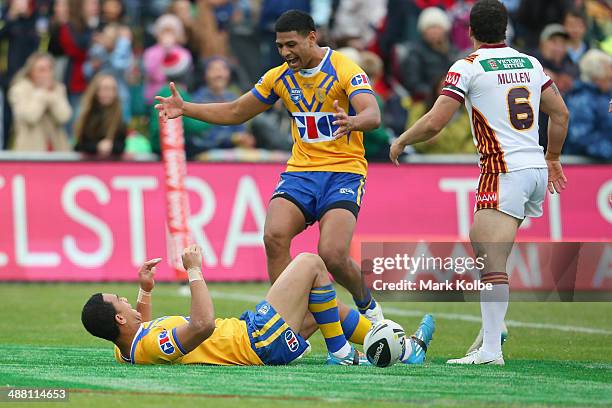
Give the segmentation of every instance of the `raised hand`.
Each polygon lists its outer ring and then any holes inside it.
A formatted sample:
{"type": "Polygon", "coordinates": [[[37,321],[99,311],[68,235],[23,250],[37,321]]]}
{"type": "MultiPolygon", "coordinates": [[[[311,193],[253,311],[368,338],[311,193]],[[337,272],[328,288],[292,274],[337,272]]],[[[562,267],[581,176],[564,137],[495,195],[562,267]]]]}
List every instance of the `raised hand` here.
{"type": "Polygon", "coordinates": [[[188,247],[183,250],[182,257],[182,261],[184,269],[187,270],[192,268],[196,268],[201,269],[202,265],[202,252],[200,247],[196,245],[191,245],[193,246],[188,247]]]}
{"type": "Polygon", "coordinates": [[[177,90],[175,86],[174,82],[170,82],[169,86],[171,91],[171,96],[167,97],[156,96],[155,98],[159,103],[155,104],[155,108],[158,112],[159,118],[163,121],[180,117],[183,113],[183,109],[184,103],[183,99],[180,94],[177,90]]]}
{"type": "Polygon", "coordinates": [[[154,279],[155,274],[156,270],[156,265],[160,263],[163,258],[157,258],[146,261],[138,271],[139,275],[139,280],[140,286],[143,291],[150,292],[153,290],[155,284],[154,279]]]}

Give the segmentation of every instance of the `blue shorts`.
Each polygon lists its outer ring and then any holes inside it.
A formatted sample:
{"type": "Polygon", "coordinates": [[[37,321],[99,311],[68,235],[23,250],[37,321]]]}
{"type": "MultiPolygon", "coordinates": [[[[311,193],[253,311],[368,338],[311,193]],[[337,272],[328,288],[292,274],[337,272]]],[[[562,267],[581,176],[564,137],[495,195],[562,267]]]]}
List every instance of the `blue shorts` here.
{"type": "Polygon", "coordinates": [[[245,321],[252,348],[265,365],[284,365],[288,364],[304,353],[308,346],[306,342],[300,334],[293,331],[284,320],[265,299],[256,305],[256,311],[248,310],[241,315],[240,319],[245,321]]]}
{"type": "Polygon", "coordinates": [[[311,225],[322,218],[327,211],[336,208],[343,208],[348,210],[357,218],[365,190],[365,176],[353,173],[305,171],[305,172],[285,172],[281,174],[280,180],[273,194],[272,199],[280,197],[293,202],[302,212],[306,221],[306,225],[311,225]]]}

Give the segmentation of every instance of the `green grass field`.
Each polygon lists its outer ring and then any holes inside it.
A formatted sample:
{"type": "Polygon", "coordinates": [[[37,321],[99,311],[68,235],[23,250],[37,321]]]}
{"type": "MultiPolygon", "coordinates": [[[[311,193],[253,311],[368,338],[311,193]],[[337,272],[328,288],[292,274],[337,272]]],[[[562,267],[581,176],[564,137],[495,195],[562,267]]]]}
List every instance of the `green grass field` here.
{"type": "MultiPolygon", "coordinates": [[[[451,367],[444,364],[445,359],[462,355],[479,329],[479,305],[475,303],[383,303],[386,316],[400,323],[409,333],[415,329],[423,312],[432,312],[436,318],[437,328],[425,366],[396,366],[385,369],[370,367],[329,367],[324,365],[324,343],[318,333],[313,339],[313,353],[289,367],[128,366],[116,364],[113,359],[111,345],[88,335],[80,324],[80,308],[91,293],[101,291],[126,295],[133,303],[138,288],[134,285],[112,284],[4,284],[0,285],[0,296],[3,300],[0,322],[0,387],[63,387],[71,389],[68,405],[76,407],[205,406],[223,407],[252,405],[297,407],[319,405],[336,407],[417,405],[422,406],[612,406],[612,304],[605,303],[512,303],[507,318],[511,337],[504,347],[506,366],[451,367]]],[[[263,284],[211,284],[217,316],[236,316],[263,297],[267,286],[263,284]]],[[[154,316],[189,313],[189,299],[177,295],[177,285],[158,285],[154,294],[154,316]]]]}

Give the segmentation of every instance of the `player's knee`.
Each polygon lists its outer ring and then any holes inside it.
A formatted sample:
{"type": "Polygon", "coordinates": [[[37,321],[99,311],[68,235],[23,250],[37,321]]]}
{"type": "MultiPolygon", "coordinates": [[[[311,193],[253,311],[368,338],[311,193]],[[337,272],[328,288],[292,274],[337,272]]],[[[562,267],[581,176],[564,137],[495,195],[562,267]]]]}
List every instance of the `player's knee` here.
{"type": "Polygon", "coordinates": [[[307,267],[307,269],[311,271],[316,274],[327,274],[327,270],[325,264],[320,256],[316,254],[310,253],[301,253],[295,257],[295,262],[299,263],[307,267]]]}
{"type": "Polygon", "coordinates": [[[319,254],[328,269],[332,271],[342,270],[347,263],[349,258],[348,252],[346,249],[339,246],[331,246],[319,250],[319,254]]]}
{"type": "Polygon", "coordinates": [[[265,250],[268,255],[272,255],[278,252],[289,248],[291,239],[285,234],[278,230],[270,229],[265,229],[264,232],[264,238],[263,236],[265,250]]]}

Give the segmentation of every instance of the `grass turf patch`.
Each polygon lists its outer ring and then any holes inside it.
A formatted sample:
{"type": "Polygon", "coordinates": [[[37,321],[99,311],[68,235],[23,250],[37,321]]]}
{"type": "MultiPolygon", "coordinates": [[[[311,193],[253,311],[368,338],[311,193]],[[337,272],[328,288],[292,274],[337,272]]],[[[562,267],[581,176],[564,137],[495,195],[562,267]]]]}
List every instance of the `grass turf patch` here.
{"type": "Polygon", "coordinates": [[[367,401],[371,404],[384,403],[419,403],[452,404],[461,401],[466,404],[494,402],[504,405],[554,404],[559,405],[592,406],[609,404],[612,393],[612,364],[553,361],[512,360],[505,367],[483,366],[462,366],[448,367],[439,358],[423,366],[396,365],[386,369],[370,367],[331,367],[323,365],[323,355],[310,356],[293,365],[280,367],[220,367],[195,365],[189,366],[131,366],[114,364],[110,349],[91,348],[0,345],[0,375],[3,385],[21,387],[65,387],[71,389],[115,392],[125,391],[128,395],[147,394],[155,395],[214,396],[224,399],[259,398],[300,403],[316,403],[322,401],[367,401]]]}
{"type": "MultiPolygon", "coordinates": [[[[450,367],[443,364],[447,358],[461,356],[479,329],[478,319],[452,318],[479,315],[479,305],[475,303],[404,303],[382,304],[390,310],[409,311],[413,314],[386,314],[410,332],[415,329],[420,319],[420,311],[438,314],[437,329],[428,354],[430,362],[421,367],[397,365],[386,370],[367,367],[328,367],[324,365],[324,343],[318,334],[313,337],[314,354],[289,367],[234,367],[178,366],[135,367],[118,365],[113,360],[111,345],[87,334],[80,324],[80,311],[89,294],[100,291],[125,295],[133,301],[138,289],[132,284],[3,284],[0,289],[6,311],[0,319],[0,385],[27,387],[66,387],[74,390],[69,400],[79,406],[106,406],[112,404],[148,407],[154,401],[182,404],[213,405],[217,408],[261,402],[262,397],[270,399],[277,406],[305,406],[324,403],[346,408],[367,400],[369,406],[411,405],[460,406],[486,406],[494,402],[497,406],[544,406],[549,405],[600,406],[612,403],[612,335],[517,326],[510,328],[510,341],[503,347],[507,363],[506,367],[450,367]]],[[[583,327],[612,331],[609,303],[520,303],[510,304],[508,318],[519,322],[548,323],[570,328],[583,327]]],[[[265,295],[267,284],[211,284],[217,316],[237,316],[265,295]]],[[[154,295],[154,316],[189,313],[189,299],[177,295],[177,285],[166,284],[157,286],[154,295]]],[[[340,291],[347,303],[350,298],[340,291]]]]}

